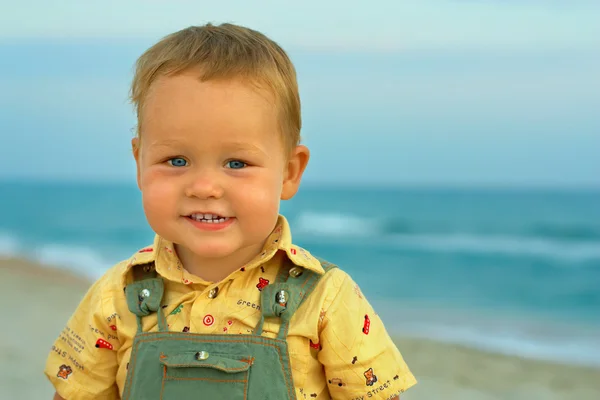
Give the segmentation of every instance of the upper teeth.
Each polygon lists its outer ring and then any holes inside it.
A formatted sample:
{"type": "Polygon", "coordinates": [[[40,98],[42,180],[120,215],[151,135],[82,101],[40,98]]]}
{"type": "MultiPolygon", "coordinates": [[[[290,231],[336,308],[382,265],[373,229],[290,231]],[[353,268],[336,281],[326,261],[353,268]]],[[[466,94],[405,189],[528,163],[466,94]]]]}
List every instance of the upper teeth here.
{"type": "Polygon", "coordinates": [[[191,215],[191,219],[192,218],[196,220],[203,220],[211,222],[223,222],[229,219],[228,217],[222,217],[218,215],[214,214],[213,214],[196,213],[191,215]]]}

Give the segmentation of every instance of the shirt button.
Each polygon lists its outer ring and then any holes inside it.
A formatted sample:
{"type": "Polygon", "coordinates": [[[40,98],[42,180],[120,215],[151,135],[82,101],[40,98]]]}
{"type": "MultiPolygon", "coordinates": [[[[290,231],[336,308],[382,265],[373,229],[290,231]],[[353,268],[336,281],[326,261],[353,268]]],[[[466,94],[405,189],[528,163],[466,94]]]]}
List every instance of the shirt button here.
{"type": "Polygon", "coordinates": [[[216,297],[217,297],[218,293],[218,287],[216,287],[211,289],[210,289],[208,293],[208,298],[212,299],[216,297]]]}
{"type": "Polygon", "coordinates": [[[300,267],[294,267],[289,270],[290,277],[291,276],[295,278],[298,277],[303,274],[303,269],[300,267]]]}
{"type": "Polygon", "coordinates": [[[144,289],[140,291],[139,296],[141,299],[150,297],[151,292],[147,289],[144,289]]]}
{"type": "Polygon", "coordinates": [[[205,351],[200,351],[195,354],[195,358],[198,360],[204,360],[208,359],[209,355],[209,353],[205,351]]]}

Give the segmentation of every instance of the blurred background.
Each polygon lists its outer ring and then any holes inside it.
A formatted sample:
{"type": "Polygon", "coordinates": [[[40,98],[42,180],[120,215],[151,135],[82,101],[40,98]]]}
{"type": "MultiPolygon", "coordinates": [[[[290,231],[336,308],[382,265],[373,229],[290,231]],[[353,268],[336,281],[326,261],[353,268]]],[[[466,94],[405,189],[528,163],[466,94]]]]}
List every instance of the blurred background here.
{"type": "Polygon", "coordinates": [[[299,195],[281,206],[291,223],[296,243],[346,268],[379,312],[420,383],[402,399],[600,399],[600,141],[600,1],[521,0],[328,1],[279,2],[273,1],[101,1],[0,1],[0,296],[11,324],[2,332],[0,398],[50,398],[52,391],[42,374],[46,354],[92,279],[154,238],[143,216],[130,147],[136,120],[127,98],[134,60],[148,47],[170,32],[208,22],[234,22],[262,31],[284,47],[296,65],[303,104],[303,138],[313,155],[299,195]]]}

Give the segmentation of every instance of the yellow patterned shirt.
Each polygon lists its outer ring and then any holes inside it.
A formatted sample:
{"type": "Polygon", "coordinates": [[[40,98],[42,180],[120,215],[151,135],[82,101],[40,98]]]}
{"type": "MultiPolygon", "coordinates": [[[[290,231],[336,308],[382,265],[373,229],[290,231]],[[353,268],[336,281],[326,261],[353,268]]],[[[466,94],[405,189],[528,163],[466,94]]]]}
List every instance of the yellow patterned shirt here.
{"type": "MultiPolygon", "coordinates": [[[[67,400],[88,399],[118,399],[123,392],[133,340],[137,330],[136,317],[129,311],[124,292],[128,270],[134,265],[154,262],[158,273],[165,282],[163,306],[169,330],[213,334],[249,334],[260,320],[260,287],[274,281],[285,256],[296,265],[323,275],[314,290],[292,317],[287,338],[297,399],[390,399],[412,386],[416,381],[378,316],[351,277],[341,269],[335,268],[325,274],[319,261],[307,251],[292,244],[289,226],[285,218],[280,216],[276,228],[268,239],[264,249],[255,259],[220,282],[207,282],[183,269],[171,243],[157,236],[152,246],[142,249],[130,258],[112,267],[105,275],[92,285],[54,344],[47,360],[45,373],[61,396],[67,400]]],[[[143,331],[158,331],[156,314],[143,318],[143,331]]],[[[263,336],[276,337],[279,330],[278,323],[265,321],[263,336]]]]}

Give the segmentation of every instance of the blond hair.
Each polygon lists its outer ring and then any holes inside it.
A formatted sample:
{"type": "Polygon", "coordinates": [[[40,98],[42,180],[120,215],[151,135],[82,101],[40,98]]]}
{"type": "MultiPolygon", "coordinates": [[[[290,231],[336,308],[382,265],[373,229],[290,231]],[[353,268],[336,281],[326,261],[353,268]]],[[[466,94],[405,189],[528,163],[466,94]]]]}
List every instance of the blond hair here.
{"type": "Polygon", "coordinates": [[[192,26],[168,35],[148,49],[138,58],[131,87],[130,98],[136,109],[138,124],[136,130],[137,137],[141,136],[141,116],[146,98],[153,83],[162,76],[172,76],[198,66],[200,81],[241,78],[258,85],[262,88],[269,90],[276,100],[284,145],[289,152],[300,142],[301,119],[300,101],[295,68],[285,51],[276,43],[260,32],[244,27],[227,23],[216,26],[209,23],[202,26],[192,26]]]}

